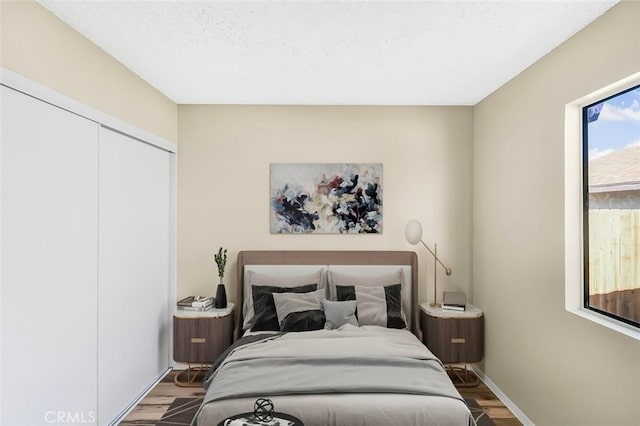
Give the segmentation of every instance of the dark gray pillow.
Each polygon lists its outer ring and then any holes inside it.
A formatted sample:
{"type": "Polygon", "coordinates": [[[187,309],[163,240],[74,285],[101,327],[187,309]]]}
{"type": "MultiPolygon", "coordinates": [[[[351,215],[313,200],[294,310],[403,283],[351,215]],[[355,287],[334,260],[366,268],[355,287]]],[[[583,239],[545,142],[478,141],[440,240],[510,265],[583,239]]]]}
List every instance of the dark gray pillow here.
{"type": "Polygon", "coordinates": [[[319,284],[310,284],[306,285],[293,287],[263,286],[252,285],[252,293],[255,317],[254,323],[251,329],[253,331],[280,331],[280,326],[278,320],[273,297],[273,293],[306,293],[317,290],[319,284]]]}
{"type": "Polygon", "coordinates": [[[336,301],[322,300],[322,303],[326,319],[325,329],[329,330],[338,328],[345,324],[351,324],[356,326],[360,326],[355,315],[356,307],[356,300],[344,301],[336,301]]]}

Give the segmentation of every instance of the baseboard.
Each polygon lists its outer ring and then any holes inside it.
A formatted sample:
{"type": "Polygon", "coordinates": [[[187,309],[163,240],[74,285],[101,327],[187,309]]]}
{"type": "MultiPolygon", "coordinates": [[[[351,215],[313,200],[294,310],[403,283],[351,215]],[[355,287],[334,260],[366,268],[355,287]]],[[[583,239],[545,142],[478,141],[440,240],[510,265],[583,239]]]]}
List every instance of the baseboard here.
{"type": "Polygon", "coordinates": [[[481,370],[476,366],[471,367],[480,379],[504,404],[518,419],[524,426],[535,426],[533,422],[510,400],[490,378],[481,370]]]}
{"type": "Polygon", "coordinates": [[[133,400],[110,422],[109,421],[109,426],[117,426],[137,405],[167,374],[172,371],[172,367],[168,367],[161,375],[133,400]]]}

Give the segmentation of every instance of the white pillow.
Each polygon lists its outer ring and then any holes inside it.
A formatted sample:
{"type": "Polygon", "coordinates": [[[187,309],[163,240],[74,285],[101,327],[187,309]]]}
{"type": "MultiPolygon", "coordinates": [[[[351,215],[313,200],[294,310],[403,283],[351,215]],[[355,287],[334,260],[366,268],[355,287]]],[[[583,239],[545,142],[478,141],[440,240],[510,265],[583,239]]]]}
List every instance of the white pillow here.
{"type": "Polygon", "coordinates": [[[337,286],[337,295],[340,300],[346,300],[355,301],[357,309],[356,314],[359,325],[372,325],[390,328],[395,328],[402,329],[407,327],[406,320],[402,314],[401,309],[401,283],[388,286],[355,286],[351,285],[343,286],[337,286]]]}
{"type": "Polygon", "coordinates": [[[345,274],[331,270],[329,271],[328,280],[329,296],[330,300],[337,300],[335,285],[350,285],[366,287],[377,287],[402,283],[402,270],[398,268],[396,272],[367,276],[360,276],[345,274]]]}
{"type": "Polygon", "coordinates": [[[255,315],[253,305],[253,297],[251,289],[253,285],[284,287],[294,287],[311,284],[317,284],[319,289],[322,287],[321,277],[322,271],[318,270],[317,272],[303,275],[291,276],[269,275],[257,273],[253,271],[248,271],[246,275],[245,290],[243,305],[243,315],[244,313],[243,329],[249,329],[252,327],[255,315]]]}
{"type": "MultiPolygon", "coordinates": [[[[401,305],[401,316],[405,323],[407,323],[407,318],[405,306],[405,292],[403,274],[402,268],[399,268],[393,272],[388,272],[375,275],[364,274],[360,276],[346,274],[333,270],[329,270],[328,277],[328,283],[329,299],[334,301],[337,300],[336,285],[346,286],[371,287],[383,287],[397,284],[401,284],[401,292],[402,296],[401,305]]],[[[358,319],[361,325],[364,325],[360,319],[358,315],[358,319]]]]}

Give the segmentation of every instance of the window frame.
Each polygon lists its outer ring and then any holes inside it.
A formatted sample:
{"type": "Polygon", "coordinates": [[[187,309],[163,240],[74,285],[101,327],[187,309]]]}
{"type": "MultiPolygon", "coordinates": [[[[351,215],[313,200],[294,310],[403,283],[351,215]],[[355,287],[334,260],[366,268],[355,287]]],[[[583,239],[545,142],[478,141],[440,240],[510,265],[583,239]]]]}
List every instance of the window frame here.
{"type": "Polygon", "coordinates": [[[631,338],[640,341],[640,329],[598,312],[584,307],[584,238],[583,165],[583,137],[582,108],[630,88],[640,84],[640,71],[594,92],[573,101],[565,105],[564,148],[564,192],[565,273],[565,310],[577,316],[631,338]]]}
{"type": "Polygon", "coordinates": [[[582,129],[581,133],[582,147],[582,177],[583,231],[583,303],[584,308],[593,311],[617,321],[623,322],[634,328],[640,329],[640,324],[630,319],[615,314],[591,305],[589,300],[590,296],[589,287],[589,242],[590,238],[589,219],[589,154],[588,109],[618,96],[640,88],[640,83],[626,88],[595,101],[581,107],[581,124],[582,129]]]}

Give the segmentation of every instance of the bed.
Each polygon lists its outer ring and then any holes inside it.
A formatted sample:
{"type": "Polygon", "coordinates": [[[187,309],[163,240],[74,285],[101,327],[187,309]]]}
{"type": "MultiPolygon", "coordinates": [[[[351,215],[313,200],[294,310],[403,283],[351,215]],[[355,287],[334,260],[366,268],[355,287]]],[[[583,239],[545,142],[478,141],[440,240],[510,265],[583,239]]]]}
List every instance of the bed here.
{"type": "Polygon", "coordinates": [[[267,398],[272,401],[275,411],[297,418],[305,425],[417,425],[466,426],[472,424],[470,411],[448,377],[440,361],[420,342],[419,305],[417,295],[417,260],[415,252],[384,251],[245,251],[239,253],[237,264],[238,279],[235,342],[215,363],[205,383],[206,396],[192,424],[203,426],[224,424],[224,420],[245,412],[252,412],[257,398],[267,398]]]}

